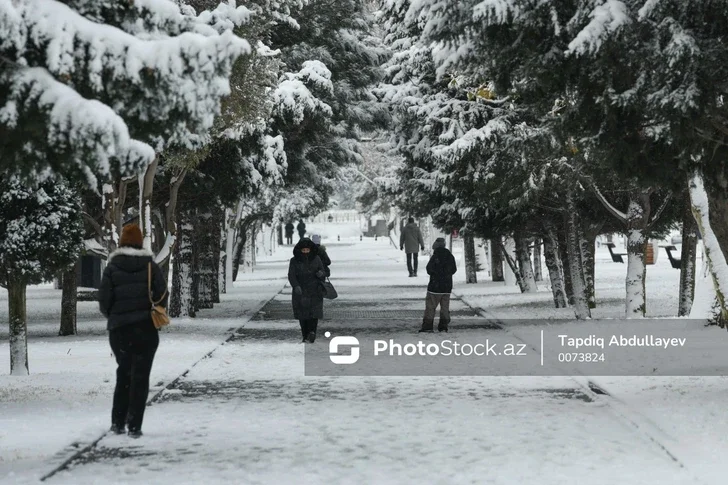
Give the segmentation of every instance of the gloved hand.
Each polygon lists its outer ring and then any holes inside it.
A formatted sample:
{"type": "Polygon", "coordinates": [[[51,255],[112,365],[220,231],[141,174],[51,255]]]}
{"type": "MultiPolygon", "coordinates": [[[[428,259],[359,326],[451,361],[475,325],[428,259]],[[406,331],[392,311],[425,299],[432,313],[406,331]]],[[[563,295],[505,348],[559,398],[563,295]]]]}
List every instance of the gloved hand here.
{"type": "Polygon", "coordinates": [[[302,288],[300,286],[296,286],[295,288],[294,286],[293,293],[296,295],[302,295],[302,288]]]}
{"type": "Polygon", "coordinates": [[[423,247],[422,245],[421,250],[424,251],[425,249],[424,245],[423,247]]]}
{"type": "Polygon", "coordinates": [[[315,273],[318,278],[324,278],[325,276],[325,272],[323,270],[319,270],[315,273]]]}
{"type": "Polygon", "coordinates": [[[402,247],[401,245],[400,250],[403,251],[404,249],[403,245],[402,247]]]}

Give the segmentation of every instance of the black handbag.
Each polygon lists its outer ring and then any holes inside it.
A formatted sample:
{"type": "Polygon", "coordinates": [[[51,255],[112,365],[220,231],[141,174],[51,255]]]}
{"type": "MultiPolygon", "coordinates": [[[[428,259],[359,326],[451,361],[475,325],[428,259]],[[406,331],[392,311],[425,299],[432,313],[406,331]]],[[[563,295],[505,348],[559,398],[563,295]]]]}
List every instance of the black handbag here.
{"type": "Polygon", "coordinates": [[[324,298],[332,300],[337,298],[338,294],[335,288],[328,278],[323,282],[324,290],[325,288],[324,298]]]}

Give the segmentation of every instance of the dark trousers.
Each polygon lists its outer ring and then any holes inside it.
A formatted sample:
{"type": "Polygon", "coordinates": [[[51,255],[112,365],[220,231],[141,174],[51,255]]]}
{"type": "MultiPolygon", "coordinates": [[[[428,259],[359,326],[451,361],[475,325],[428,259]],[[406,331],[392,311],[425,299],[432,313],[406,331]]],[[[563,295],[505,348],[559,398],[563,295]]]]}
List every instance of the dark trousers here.
{"type": "Polygon", "coordinates": [[[410,274],[416,273],[418,269],[418,253],[407,253],[407,267],[410,274]]]}
{"type": "Polygon", "coordinates": [[[440,311],[438,327],[439,332],[447,330],[450,322],[450,315],[449,311],[450,303],[450,294],[431,293],[428,291],[426,298],[426,306],[423,321],[422,330],[427,331],[432,331],[434,326],[434,320],[437,308],[440,307],[440,311]]]}
{"type": "Polygon", "coordinates": [[[147,322],[122,327],[110,331],[110,344],[118,365],[116,373],[116,384],[113,402],[112,415],[112,424],[119,426],[128,425],[129,430],[141,430],[144,413],[149,392],[149,379],[155,353],[159,344],[159,335],[150,318],[147,322]]]}
{"type": "Polygon", "coordinates": [[[305,235],[305,230],[303,231],[299,231],[299,239],[302,239],[305,235]]]}
{"type": "Polygon", "coordinates": [[[292,234],[290,235],[286,235],[286,244],[291,245],[292,245],[293,241],[293,236],[292,234]]]}
{"type": "Polygon", "coordinates": [[[303,339],[306,339],[309,333],[312,332],[316,333],[318,323],[318,319],[306,319],[302,320],[299,320],[300,325],[303,339]]]}

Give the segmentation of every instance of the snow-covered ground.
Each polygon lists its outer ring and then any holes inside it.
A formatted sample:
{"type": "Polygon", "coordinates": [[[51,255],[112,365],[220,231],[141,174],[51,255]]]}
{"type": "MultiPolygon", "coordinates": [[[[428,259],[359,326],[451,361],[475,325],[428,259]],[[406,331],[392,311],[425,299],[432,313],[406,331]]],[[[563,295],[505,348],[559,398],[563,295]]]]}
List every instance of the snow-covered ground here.
{"type": "MultiPolygon", "coordinates": [[[[721,454],[728,446],[728,423],[722,408],[728,393],[728,382],[723,378],[602,377],[590,379],[612,395],[593,393],[584,377],[313,377],[304,375],[304,350],[297,323],[284,314],[291,294],[288,287],[256,316],[255,311],[283,287],[290,248],[282,248],[273,257],[262,259],[255,273],[243,277],[219,307],[195,320],[178,320],[163,336],[153,372],[154,395],[164,389],[145,417],[145,436],[136,442],[124,437],[106,437],[70,467],[51,478],[50,483],[352,483],[629,484],[723,484],[728,468],[721,454]],[[188,369],[192,370],[168,388],[163,388],[188,369]],[[233,330],[234,338],[221,345],[233,330]]],[[[46,287],[29,292],[31,377],[13,378],[0,371],[0,482],[31,484],[75,453],[71,443],[87,444],[100,437],[108,425],[114,366],[101,320],[92,304],[82,304],[78,338],[53,337],[61,293],[46,287]]],[[[359,241],[356,227],[313,227],[308,232],[322,232],[333,262],[332,275],[341,299],[327,304],[333,317],[322,322],[314,349],[324,351],[328,345],[323,332],[368,336],[385,332],[388,338],[411,337],[421,322],[426,278],[408,279],[403,255],[385,239],[359,241]]],[[[546,284],[537,294],[523,295],[516,289],[485,281],[465,286],[462,270],[456,276],[454,310],[465,313],[469,305],[478,306],[497,319],[574,317],[570,310],[554,311],[546,284]]],[[[599,318],[623,316],[625,265],[614,264],[600,251],[596,268],[599,318]]],[[[648,313],[656,317],[676,314],[678,271],[671,268],[663,254],[648,270],[648,313]]],[[[466,317],[455,317],[449,335],[495,335],[503,330],[465,328],[466,317]]],[[[0,312],[5,312],[6,296],[0,295],[0,312]]],[[[1,341],[0,354],[7,355],[7,341],[1,341]]],[[[724,340],[724,331],[705,329],[724,340]]]]}
{"type": "MultiPolygon", "coordinates": [[[[109,347],[105,321],[98,311],[98,304],[94,302],[78,302],[78,337],[57,337],[60,315],[60,291],[45,285],[28,289],[29,352],[30,376],[26,378],[10,377],[7,357],[0,369],[0,482],[14,483],[37,478],[64,459],[76,448],[94,440],[108,428],[110,419],[110,398],[113,393],[115,362],[109,347]]],[[[217,346],[258,308],[283,288],[286,278],[280,271],[281,261],[288,256],[280,252],[276,258],[264,259],[253,274],[245,275],[215,309],[202,311],[197,319],[175,319],[172,325],[163,331],[152,374],[152,394],[156,393],[217,346]]],[[[0,356],[8,356],[7,292],[1,291],[0,296],[0,356]]]]}

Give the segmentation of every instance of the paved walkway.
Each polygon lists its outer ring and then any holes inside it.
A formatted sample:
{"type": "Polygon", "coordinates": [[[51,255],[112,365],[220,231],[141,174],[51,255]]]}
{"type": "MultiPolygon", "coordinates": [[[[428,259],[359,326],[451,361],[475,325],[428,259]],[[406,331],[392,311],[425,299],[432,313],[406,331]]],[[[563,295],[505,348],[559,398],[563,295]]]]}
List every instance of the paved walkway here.
{"type": "MultiPolygon", "coordinates": [[[[290,288],[284,290],[231,339],[179,380],[148,409],[143,438],[136,441],[109,435],[48,482],[55,483],[387,483],[600,484],[667,484],[692,483],[690,476],[663,450],[569,378],[445,377],[304,377],[303,350],[297,322],[290,318],[290,288]]],[[[410,335],[418,330],[424,307],[425,278],[408,279],[399,253],[384,245],[331,246],[332,270],[340,299],[326,303],[327,319],[321,323],[316,347],[329,345],[322,335],[327,330],[338,335],[410,335]]],[[[484,335],[501,333],[455,297],[450,338],[475,332],[484,335]]]]}

